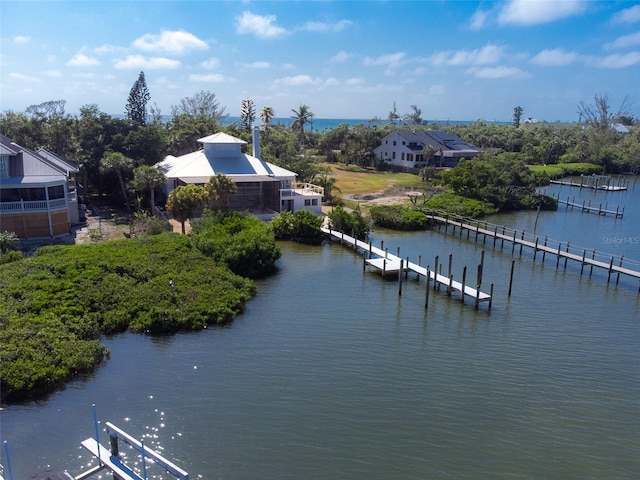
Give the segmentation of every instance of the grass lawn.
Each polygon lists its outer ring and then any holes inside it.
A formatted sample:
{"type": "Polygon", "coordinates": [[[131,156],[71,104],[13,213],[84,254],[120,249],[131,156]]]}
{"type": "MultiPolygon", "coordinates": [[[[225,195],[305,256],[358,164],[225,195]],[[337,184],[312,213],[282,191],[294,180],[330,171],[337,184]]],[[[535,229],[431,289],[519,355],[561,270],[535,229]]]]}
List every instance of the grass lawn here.
{"type": "Polygon", "coordinates": [[[407,189],[424,189],[426,185],[419,176],[407,173],[380,172],[373,170],[339,164],[328,164],[322,164],[322,166],[330,167],[332,176],[336,178],[336,185],[340,190],[342,196],[355,196],[369,194],[391,194],[395,192],[407,189]]]}

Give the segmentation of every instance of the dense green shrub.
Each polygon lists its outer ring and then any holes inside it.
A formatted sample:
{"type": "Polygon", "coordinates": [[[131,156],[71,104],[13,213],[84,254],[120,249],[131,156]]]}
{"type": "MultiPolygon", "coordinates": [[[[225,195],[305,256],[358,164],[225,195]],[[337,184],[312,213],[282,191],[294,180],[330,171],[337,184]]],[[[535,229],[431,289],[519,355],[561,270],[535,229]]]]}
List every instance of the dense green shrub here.
{"type": "Polygon", "coordinates": [[[206,256],[193,247],[187,237],[171,233],[101,243],[71,246],[49,246],[38,249],[34,256],[0,266],[0,365],[2,400],[12,400],[38,396],[59,386],[79,373],[91,371],[108,353],[98,340],[102,333],[112,333],[127,330],[156,334],[205,328],[208,324],[227,322],[243,310],[244,304],[256,291],[252,281],[232,273],[227,266],[206,256]]]}
{"type": "Polygon", "coordinates": [[[410,208],[397,205],[380,205],[371,207],[370,212],[373,223],[381,227],[397,230],[408,231],[422,230],[427,228],[427,217],[421,212],[410,208]]]}
{"type": "Polygon", "coordinates": [[[321,244],[323,240],[322,226],[323,218],[309,211],[303,210],[299,210],[294,213],[287,211],[283,212],[272,220],[271,224],[275,237],[282,240],[293,240],[304,244],[317,245],[321,244]]]}
{"type": "Polygon", "coordinates": [[[331,229],[339,231],[349,235],[351,235],[360,240],[365,240],[370,230],[369,224],[366,220],[358,209],[351,212],[346,211],[343,207],[337,205],[328,215],[330,222],[331,229]]]}
{"type": "Polygon", "coordinates": [[[244,277],[257,278],[273,273],[276,268],[275,263],[281,255],[281,250],[276,246],[274,235],[269,225],[251,215],[237,212],[228,213],[205,210],[201,220],[194,223],[191,236],[194,246],[206,255],[226,265],[235,273],[244,277]]]}
{"type": "Polygon", "coordinates": [[[427,210],[435,210],[472,218],[477,218],[497,212],[498,209],[490,203],[468,198],[451,193],[444,193],[433,197],[427,201],[423,208],[427,210]]]}

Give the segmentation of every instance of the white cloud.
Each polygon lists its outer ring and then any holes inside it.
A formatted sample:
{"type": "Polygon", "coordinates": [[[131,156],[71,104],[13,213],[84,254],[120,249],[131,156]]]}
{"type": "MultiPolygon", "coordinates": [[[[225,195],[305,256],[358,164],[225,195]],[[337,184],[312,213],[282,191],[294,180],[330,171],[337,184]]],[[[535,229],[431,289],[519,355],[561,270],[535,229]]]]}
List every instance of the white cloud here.
{"type": "Polygon", "coordinates": [[[88,56],[78,51],[66,64],[67,66],[78,67],[83,67],[100,65],[100,63],[97,59],[88,56]]]}
{"type": "Polygon", "coordinates": [[[542,66],[565,66],[576,62],[580,57],[576,53],[570,52],[566,52],[561,49],[545,49],[533,57],[530,61],[534,64],[542,66]]]}
{"type": "Polygon", "coordinates": [[[318,83],[318,79],[313,79],[310,75],[298,75],[296,76],[290,76],[281,78],[276,80],[276,84],[280,85],[291,86],[302,86],[315,85],[318,83]]]}
{"type": "Polygon", "coordinates": [[[268,15],[262,16],[254,14],[246,10],[242,15],[236,18],[236,31],[241,34],[252,34],[262,38],[273,38],[285,35],[288,32],[283,28],[274,24],[277,18],[275,15],[268,15]]]}
{"type": "Polygon", "coordinates": [[[38,82],[40,79],[36,77],[23,74],[15,72],[10,72],[9,77],[17,80],[29,82],[38,82]]]}
{"type": "Polygon", "coordinates": [[[527,78],[531,75],[515,67],[499,66],[495,67],[471,67],[465,71],[466,73],[479,78],[489,79],[512,78],[527,78]]]}
{"type": "Polygon", "coordinates": [[[24,44],[29,43],[30,39],[30,37],[21,35],[18,35],[13,38],[13,43],[20,44],[24,44]]]}
{"type": "Polygon", "coordinates": [[[341,20],[335,23],[319,22],[308,22],[303,25],[300,30],[325,33],[323,32],[338,32],[343,30],[347,27],[353,24],[353,22],[346,20],[341,20]]]}
{"type": "Polygon", "coordinates": [[[352,57],[352,55],[344,51],[340,51],[330,59],[330,61],[336,63],[340,63],[345,61],[352,57]]]}
{"type": "Polygon", "coordinates": [[[589,59],[588,63],[600,68],[608,68],[613,69],[624,68],[640,64],[640,52],[631,52],[623,55],[619,54],[615,54],[600,58],[589,59]]]}
{"type": "Polygon", "coordinates": [[[52,77],[61,77],[62,75],[60,71],[56,70],[47,70],[43,72],[45,76],[52,77]]]}
{"type": "Polygon", "coordinates": [[[345,81],[346,85],[351,86],[357,85],[361,85],[365,83],[364,79],[357,77],[359,78],[350,78],[345,81]]]}
{"type": "Polygon", "coordinates": [[[200,66],[205,69],[210,70],[218,67],[220,64],[219,58],[215,57],[212,57],[200,63],[200,66]]]}
{"type": "Polygon", "coordinates": [[[640,45],[640,31],[635,33],[619,37],[612,42],[606,44],[605,48],[611,49],[615,49],[633,47],[640,45]]]}
{"type": "Polygon", "coordinates": [[[445,87],[442,85],[433,85],[428,88],[428,94],[432,96],[440,96],[444,94],[445,92],[445,87]]]}
{"type": "Polygon", "coordinates": [[[225,77],[221,74],[192,74],[188,76],[190,81],[210,83],[221,83],[225,81],[225,77]]]}
{"type": "Polygon", "coordinates": [[[509,0],[500,13],[498,19],[500,24],[531,25],[550,23],[571,16],[580,14],[584,12],[586,7],[586,0],[509,0]]]}
{"type": "Polygon", "coordinates": [[[503,48],[490,44],[480,49],[471,50],[445,51],[436,53],[429,59],[433,64],[438,65],[444,64],[457,66],[472,65],[482,65],[495,64],[499,62],[503,55],[503,48]]]}
{"type": "Polygon", "coordinates": [[[364,65],[369,66],[382,66],[395,67],[401,65],[406,55],[404,52],[398,52],[396,53],[383,55],[376,58],[366,57],[364,60],[364,65]]]}
{"type": "Polygon", "coordinates": [[[180,67],[181,63],[176,60],[160,57],[147,58],[140,55],[129,55],[125,60],[119,59],[114,62],[114,67],[117,69],[150,69],[148,70],[157,69],[175,69],[180,67]]]}
{"type": "Polygon", "coordinates": [[[137,49],[147,52],[160,52],[175,55],[181,55],[192,50],[204,50],[208,49],[208,44],[189,32],[179,30],[177,31],[163,31],[158,35],[150,34],[146,34],[133,41],[132,46],[137,49]]]}
{"type": "Polygon", "coordinates": [[[271,67],[270,63],[266,61],[255,61],[255,62],[245,64],[241,64],[246,68],[255,69],[267,69],[271,67]]]}
{"type": "Polygon", "coordinates": [[[94,52],[98,54],[106,54],[126,51],[127,49],[118,46],[106,44],[100,46],[93,49],[94,52]]]}
{"type": "Polygon", "coordinates": [[[622,10],[613,15],[611,19],[612,23],[633,23],[640,22],[640,5],[635,5],[635,6],[622,10]]]}
{"type": "Polygon", "coordinates": [[[470,20],[470,28],[473,30],[478,30],[483,28],[485,24],[489,14],[490,13],[479,9],[475,11],[470,20]]]}
{"type": "Polygon", "coordinates": [[[326,79],[324,83],[325,86],[336,86],[340,84],[339,80],[334,77],[330,77],[326,79]]]}

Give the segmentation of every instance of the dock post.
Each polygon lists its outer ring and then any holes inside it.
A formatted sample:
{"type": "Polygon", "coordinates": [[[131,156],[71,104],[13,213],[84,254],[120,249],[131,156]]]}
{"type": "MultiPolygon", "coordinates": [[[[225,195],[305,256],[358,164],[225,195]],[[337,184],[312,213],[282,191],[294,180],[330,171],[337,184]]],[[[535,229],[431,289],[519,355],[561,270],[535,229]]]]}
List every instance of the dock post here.
{"type": "Polygon", "coordinates": [[[523,230],[521,235],[521,239],[519,255],[521,256],[522,255],[523,245],[525,235],[525,231],[523,230]]]}
{"type": "Polygon", "coordinates": [[[493,247],[494,249],[496,245],[497,235],[497,228],[498,230],[497,224],[494,230],[493,247]]]}
{"type": "MultiPolygon", "coordinates": [[[[542,263],[544,263],[546,254],[546,250],[547,249],[543,250],[542,263]]],[[[545,236],[544,245],[545,248],[547,246],[547,242],[548,238],[549,237],[545,236]]]]}
{"type": "Polygon", "coordinates": [[[476,224],[475,240],[477,243],[479,231],[479,221],[477,221],[476,224]]]}
{"type": "Polygon", "coordinates": [[[501,249],[503,249],[504,245],[505,228],[505,226],[503,226],[502,230],[501,245],[501,249]]]}
{"type": "MultiPolygon", "coordinates": [[[[620,272],[617,272],[616,285],[616,286],[618,285],[620,276],[620,272]]],[[[619,267],[622,267],[623,260],[623,256],[621,254],[619,265],[619,267]]]]}
{"type": "Polygon", "coordinates": [[[452,286],[453,278],[453,274],[450,274],[448,280],[447,292],[447,296],[449,296],[450,297],[452,293],[452,286]]]}
{"type": "MultiPolygon", "coordinates": [[[[439,267],[439,275],[442,276],[442,264],[440,264],[439,267]]],[[[441,283],[439,280],[437,283],[438,287],[438,291],[440,291],[441,283]]]]}
{"type": "Polygon", "coordinates": [[[400,248],[398,245],[396,248],[396,256],[399,257],[400,257],[400,248]]]}
{"type": "Polygon", "coordinates": [[[533,261],[535,262],[537,254],[538,248],[538,242],[539,240],[537,236],[535,240],[534,252],[533,261]]]}
{"type": "Polygon", "coordinates": [[[409,257],[406,257],[406,262],[405,264],[406,268],[405,275],[405,279],[408,279],[409,265],[409,257]]]}
{"type": "Polygon", "coordinates": [[[461,303],[464,303],[465,291],[465,285],[466,279],[467,267],[465,266],[464,265],[463,269],[461,287],[461,303]]]}
{"type": "Polygon", "coordinates": [[[515,262],[515,260],[512,260],[511,265],[509,281],[508,295],[509,297],[511,296],[512,288],[513,277],[515,262]]]}
{"type": "Polygon", "coordinates": [[[581,268],[580,272],[581,276],[582,276],[585,263],[586,249],[583,249],[583,252],[581,264],[581,268]]]}
{"type": "Polygon", "coordinates": [[[448,261],[448,265],[447,276],[451,275],[452,271],[452,254],[449,254],[448,261]]]}
{"type": "Polygon", "coordinates": [[[561,242],[559,242],[558,245],[557,254],[556,269],[558,269],[559,265],[560,256],[561,252],[561,242]]]}
{"type": "Polygon", "coordinates": [[[401,259],[400,262],[400,270],[398,276],[398,285],[399,283],[398,289],[399,287],[398,295],[401,296],[402,294],[402,275],[404,267],[404,259],[401,259]]]}
{"type": "MultiPolygon", "coordinates": [[[[595,260],[596,249],[594,248],[592,252],[592,261],[595,260]]],[[[593,263],[591,263],[590,266],[590,271],[589,276],[591,276],[593,271],[593,263]]]]}
{"type": "Polygon", "coordinates": [[[372,256],[372,244],[370,240],[369,243],[369,257],[367,258],[371,258],[372,256]]]}
{"type": "Polygon", "coordinates": [[[425,300],[425,309],[429,308],[428,307],[429,300],[430,280],[430,270],[429,266],[427,266],[426,271],[426,279],[425,300]]]}
{"type": "Polygon", "coordinates": [[[478,310],[479,306],[479,302],[480,288],[481,288],[480,284],[478,284],[476,290],[476,295],[474,308],[477,310],[478,310]]]}
{"type": "Polygon", "coordinates": [[[567,265],[568,257],[570,245],[570,242],[567,242],[566,249],[567,256],[565,256],[564,268],[566,271],[567,265]]]}
{"type": "Polygon", "coordinates": [[[436,286],[438,283],[437,279],[438,269],[439,256],[437,255],[435,256],[434,271],[434,291],[436,288],[436,286]]]}
{"type": "MultiPolygon", "coordinates": [[[[418,255],[418,267],[421,267],[421,255],[418,255]]],[[[420,274],[419,272],[415,272],[417,273],[417,277],[418,283],[420,278],[420,274]]]]}
{"type": "Polygon", "coordinates": [[[97,416],[96,405],[92,403],[93,415],[95,429],[96,441],[98,457],[99,464],[102,465],[101,454],[100,449],[99,430],[97,416]]]}
{"type": "Polygon", "coordinates": [[[514,254],[516,242],[516,237],[517,233],[515,229],[514,231],[512,243],[512,255],[514,254]]]}
{"type": "Polygon", "coordinates": [[[488,304],[488,308],[490,311],[492,304],[493,295],[494,289],[494,284],[492,283],[490,287],[490,296],[488,304]]]}
{"type": "Polygon", "coordinates": [[[381,240],[380,247],[381,250],[384,250],[384,240],[381,240]]]}
{"type": "Polygon", "coordinates": [[[607,284],[609,284],[610,280],[611,272],[612,274],[612,269],[614,258],[612,255],[610,262],[608,272],[607,284]]]}
{"type": "Polygon", "coordinates": [[[383,278],[385,276],[386,268],[386,255],[384,259],[383,257],[383,263],[382,274],[383,278]]]}
{"type": "Polygon", "coordinates": [[[387,259],[388,257],[388,248],[385,248],[385,253],[384,258],[387,259]]]}

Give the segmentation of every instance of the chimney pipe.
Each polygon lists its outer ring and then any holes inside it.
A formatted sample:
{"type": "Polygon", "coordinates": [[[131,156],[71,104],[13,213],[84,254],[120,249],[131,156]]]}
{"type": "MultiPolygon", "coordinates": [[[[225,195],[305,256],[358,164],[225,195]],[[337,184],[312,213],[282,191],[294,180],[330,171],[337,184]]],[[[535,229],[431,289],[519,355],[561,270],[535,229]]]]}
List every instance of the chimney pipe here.
{"type": "Polygon", "coordinates": [[[260,157],[260,127],[258,126],[254,126],[253,129],[252,141],[253,147],[253,155],[254,157],[259,159],[260,157]]]}

